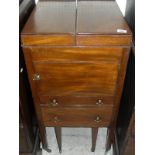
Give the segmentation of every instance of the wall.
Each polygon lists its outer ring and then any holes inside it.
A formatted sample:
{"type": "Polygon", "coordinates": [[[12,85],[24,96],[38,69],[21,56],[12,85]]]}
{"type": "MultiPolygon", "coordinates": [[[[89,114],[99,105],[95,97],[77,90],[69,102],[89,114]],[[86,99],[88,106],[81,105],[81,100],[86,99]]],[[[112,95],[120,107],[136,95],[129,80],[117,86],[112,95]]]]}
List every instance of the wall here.
{"type": "Polygon", "coordinates": [[[116,0],[118,4],[119,8],[120,6],[120,10],[121,10],[123,15],[125,16],[125,12],[127,0],[116,0]]]}

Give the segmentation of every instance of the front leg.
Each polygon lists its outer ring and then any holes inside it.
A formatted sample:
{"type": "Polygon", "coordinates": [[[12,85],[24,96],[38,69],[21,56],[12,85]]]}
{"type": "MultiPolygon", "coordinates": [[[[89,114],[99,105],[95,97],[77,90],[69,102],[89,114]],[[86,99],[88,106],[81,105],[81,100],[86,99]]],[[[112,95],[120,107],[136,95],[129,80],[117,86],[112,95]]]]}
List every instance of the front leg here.
{"type": "Polygon", "coordinates": [[[42,125],[40,121],[39,123],[39,135],[42,142],[42,148],[48,152],[51,152],[51,149],[48,148],[48,146],[46,134],[46,130],[44,126],[43,127],[43,123],[42,125]]]}
{"type": "Polygon", "coordinates": [[[108,128],[107,131],[106,144],[106,152],[108,152],[111,148],[112,143],[113,139],[113,129],[112,128],[108,128]]]}
{"type": "Polygon", "coordinates": [[[95,152],[96,144],[97,137],[98,133],[98,127],[93,127],[92,130],[92,146],[91,151],[94,152],[95,152]]]}
{"type": "Polygon", "coordinates": [[[59,151],[61,154],[62,150],[62,138],[61,131],[61,127],[54,127],[55,132],[58,145],[59,151]]]}

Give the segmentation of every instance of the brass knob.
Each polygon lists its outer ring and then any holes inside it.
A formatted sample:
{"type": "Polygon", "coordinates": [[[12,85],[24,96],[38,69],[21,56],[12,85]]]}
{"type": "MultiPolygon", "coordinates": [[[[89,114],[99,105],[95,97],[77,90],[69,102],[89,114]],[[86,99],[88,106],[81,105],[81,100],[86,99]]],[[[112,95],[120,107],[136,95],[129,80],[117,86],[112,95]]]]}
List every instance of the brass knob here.
{"type": "Polygon", "coordinates": [[[55,115],[54,120],[55,124],[56,122],[60,121],[58,117],[56,116],[55,115]]]}
{"type": "Polygon", "coordinates": [[[95,120],[95,122],[99,123],[100,121],[101,123],[101,119],[100,116],[97,116],[95,120]]]}
{"type": "Polygon", "coordinates": [[[57,100],[55,99],[53,99],[51,103],[52,106],[57,106],[58,104],[57,100]]]}
{"type": "Polygon", "coordinates": [[[103,102],[100,98],[96,103],[96,105],[103,105],[103,102]]]}
{"type": "Polygon", "coordinates": [[[33,77],[34,82],[35,81],[40,80],[40,75],[38,74],[34,74],[33,77]]]}

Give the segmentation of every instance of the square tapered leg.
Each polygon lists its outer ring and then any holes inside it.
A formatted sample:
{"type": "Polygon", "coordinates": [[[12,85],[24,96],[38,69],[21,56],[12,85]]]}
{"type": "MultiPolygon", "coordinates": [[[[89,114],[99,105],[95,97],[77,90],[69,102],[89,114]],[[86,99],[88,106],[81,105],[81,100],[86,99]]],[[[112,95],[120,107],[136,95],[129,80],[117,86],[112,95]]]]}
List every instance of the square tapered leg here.
{"type": "Polygon", "coordinates": [[[94,152],[96,147],[96,143],[98,132],[98,128],[96,127],[94,128],[92,128],[92,146],[91,151],[94,152]]]}
{"type": "Polygon", "coordinates": [[[56,127],[54,128],[55,132],[57,141],[60,154],[62,151],[62,138],[61,131],[61,127],[56,127]]]}

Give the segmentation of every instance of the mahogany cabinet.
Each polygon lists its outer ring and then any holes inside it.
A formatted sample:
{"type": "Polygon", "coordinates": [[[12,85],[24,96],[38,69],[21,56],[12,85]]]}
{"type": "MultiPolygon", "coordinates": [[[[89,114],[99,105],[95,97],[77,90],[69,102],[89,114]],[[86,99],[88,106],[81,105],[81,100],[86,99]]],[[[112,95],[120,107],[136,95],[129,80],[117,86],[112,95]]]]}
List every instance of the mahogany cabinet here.
{"type": "Polygon", "coordinates": [[[49,151],[47,143],[45,126],[55,127],[56,135],[60,152],[61,152],[61,127],[88,127],[92,128],[92,151],[95,151],[95,147],[98,129],[100,127],[108,127],[106,150],[107,152],[110,148],[114,138],[114,130],[121,97],[124,79],[126,72],[126,67],[130,50],[132,34],[115,1],[71,1],[40,1],[34,9],[21,34],[22,44],[23,50],[34,102],[35,109],[38,121],[43,148],[49,151]]]}

